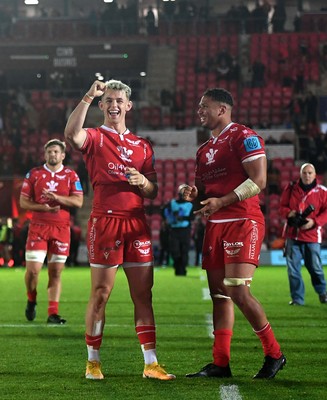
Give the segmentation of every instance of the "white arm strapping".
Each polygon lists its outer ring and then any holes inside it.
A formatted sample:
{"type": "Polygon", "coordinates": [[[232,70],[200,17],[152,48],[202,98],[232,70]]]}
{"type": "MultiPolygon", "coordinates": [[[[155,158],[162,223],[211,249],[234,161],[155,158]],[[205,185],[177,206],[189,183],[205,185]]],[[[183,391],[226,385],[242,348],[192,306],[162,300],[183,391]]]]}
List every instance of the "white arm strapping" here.
{"type": "Polygon", "coordinates": [[[249,177],[248,179],[241,183],[238,187],[234,189],[235,194],[238,196],[240,202],[241,201],[250,198],[260,193],[260,189],[255,182],[253,182],[249,177]]]}

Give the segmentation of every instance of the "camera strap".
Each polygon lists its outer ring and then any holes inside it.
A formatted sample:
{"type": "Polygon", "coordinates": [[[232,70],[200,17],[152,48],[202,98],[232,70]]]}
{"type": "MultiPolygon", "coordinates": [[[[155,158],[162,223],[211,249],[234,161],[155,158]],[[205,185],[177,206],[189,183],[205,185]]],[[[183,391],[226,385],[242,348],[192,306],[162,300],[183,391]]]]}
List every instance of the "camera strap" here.
{"type": "Polygon", "coordinates": [[[306,207],[306,204],[305,203],[308,197],[314,192],[315,188],[315,187],[311,189],[302,199],[299,205],[299,210],[301,214],[302,214],[306,207]]]}

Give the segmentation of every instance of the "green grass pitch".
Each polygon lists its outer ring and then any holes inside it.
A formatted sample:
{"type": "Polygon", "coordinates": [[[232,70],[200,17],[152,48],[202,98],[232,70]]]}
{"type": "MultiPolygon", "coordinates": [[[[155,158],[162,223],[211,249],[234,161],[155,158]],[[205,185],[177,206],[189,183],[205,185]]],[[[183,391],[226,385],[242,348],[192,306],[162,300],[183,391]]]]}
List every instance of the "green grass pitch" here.
{"type": "Polygon", "coordinates": [[[101,354],[105,381],[89,381],[84,378],[86,357],[86,348],[84,340],[84,316],[90,288],[89,268],[66,268],[62,276],[63,286],[60,313],[69,322],[64,326],[47,327],[46,322],[47,305],[46,294],[47,272],[44,268],[39,276],[37,316],[34,322],[26,322],[24,314],[26,299],[23,268],[0,269],[0,400],[64,399],[69,400],[113,399],[182,400],[264,400],[268,399],[289,400],[321,400],[327,398],[327,305],[321,305],[311,285],[307,271],[303,269],[306,286],[306,305],[302,307],[292,307],[288,305],[289,295],[286,267],[261,267],[257,270],[251,287],[254,294],[262,303],[287,358],[287,366],[271,381],[256,381],[251,378],[262,365],[263,357],[260,343],[249,325],[237,309],[232,348],[231,368],[233,373],[232,379],[185,379],[185,373],[196,371],[211,360],[211,301],[204,296],[207,288],[205,274],[200,268],[189,267],[187,277],[175,277],[171,267],[155,269],[155,282],[153,298],[157,327],[157,350],[159,362],[165,365],[167,370],[178,377],[175,381],[164,382],[142,378],[143,358],[133,326],[133,309],[123,271],[118,271],[116,283],[107,308],[106,325],[101,354]],[[222,388],[232,389],[229,396],[223,394],[222,388]]]}

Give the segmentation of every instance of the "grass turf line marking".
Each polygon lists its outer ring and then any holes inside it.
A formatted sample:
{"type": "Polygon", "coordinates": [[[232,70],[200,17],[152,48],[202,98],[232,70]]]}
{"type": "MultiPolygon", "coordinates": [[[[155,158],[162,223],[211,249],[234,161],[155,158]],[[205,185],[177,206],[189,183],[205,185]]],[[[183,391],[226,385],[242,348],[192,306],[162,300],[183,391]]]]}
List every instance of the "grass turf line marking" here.
{"type": "Polygon", "coordinates": [[[221,385],[219,389],[220,393],[221,400],[242,400],[242,396],[240,395],[239,390],[237,385],[221,385]]]}
{"type": "Polygon", "coordinates": [[[208,288],[202,288],[202,300],[211,300],[211,298],[210,293],[208,288]]]}

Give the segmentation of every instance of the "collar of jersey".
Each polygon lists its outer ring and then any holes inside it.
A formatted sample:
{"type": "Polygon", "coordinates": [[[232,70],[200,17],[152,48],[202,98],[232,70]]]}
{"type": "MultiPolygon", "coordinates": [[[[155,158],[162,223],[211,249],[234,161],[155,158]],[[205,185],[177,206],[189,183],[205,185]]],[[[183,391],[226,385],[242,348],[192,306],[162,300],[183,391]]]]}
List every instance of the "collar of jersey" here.
{"type": "Polygon", "coordinates": [[[44,164],[44,169],[45,169],[49,172],[53,174],[56,173],[60,172],[64,169],[64,165],[60,165],[62,166],[58,169],[59,170],[53,171],[52,170],[48,168],[46,164],[44,164]]]}
{"type": "Polygon", "coordinates": [[[214,137],[212,134],[212,138],[214,142],[220,137],[218,136],[220,136],[228,130],[234,122],[230,122],[219,134],[217,137],[214,137]]]}
{"type": "Polygon", "coordinates": [[[104,125],[103,124],[100,128],[107,131],[115,134],[124,135],[130,133],[129,129],[125,128],[127,129],[121,134],[120,134],[115,130],[104,125]]]}

